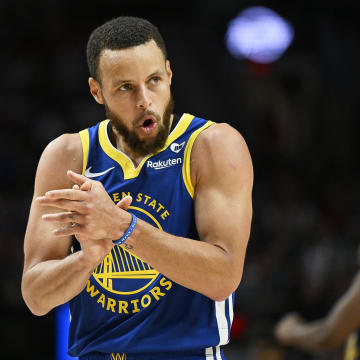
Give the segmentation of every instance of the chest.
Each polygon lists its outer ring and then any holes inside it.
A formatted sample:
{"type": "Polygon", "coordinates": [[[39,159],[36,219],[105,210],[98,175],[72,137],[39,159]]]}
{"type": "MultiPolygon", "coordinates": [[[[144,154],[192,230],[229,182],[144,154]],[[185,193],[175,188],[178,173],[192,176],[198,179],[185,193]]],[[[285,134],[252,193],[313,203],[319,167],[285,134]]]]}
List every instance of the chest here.
{"type": "Polygon", "coordinates": [[[137,175],[127,180],[122,166],[117,162],[105,157],[93,159],[94,166],[90,164],[92,159],[89,159],[89,163],[95,173],[107,172],[97,178],[103,185],[111,199],[116,203],[129,194],[133,198],[129,211],[135,213],[136,216],[165,231],[175,234],[184,236],[193,222],[193,200],[189,195],[184,184],[183,173],[183,155],[178,153],[171,153],[171,151],[166,151],[155,156],[150,157],[143,163],[141,168],[137,175]]]}

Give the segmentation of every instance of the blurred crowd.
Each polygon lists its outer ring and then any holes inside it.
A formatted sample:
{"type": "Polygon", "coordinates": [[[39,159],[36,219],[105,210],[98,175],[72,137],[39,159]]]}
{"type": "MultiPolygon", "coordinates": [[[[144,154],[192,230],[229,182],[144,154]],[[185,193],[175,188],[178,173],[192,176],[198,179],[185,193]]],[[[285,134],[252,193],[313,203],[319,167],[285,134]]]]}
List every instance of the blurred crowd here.
{"type": "Polygon", "coordinates": [[[104,119],[104,111],[90,96],[87,83],[88,73],[85,53],[86,41],[92,29],[110,18],[123,14],[146,17],[157,25],[165,38],[174,75],[173,90],[177,113],[188,112],[218,122],[228,122],[240,131],[246,139],[253,158],[255,175],[254,194],[254,218],[242,282],[236,294],[233,340],[227,351],[229,359],[263,360],[340,359],[341,350],[316,357],[279,346],[273,337],[273,325],[286,311],[297,310],[307,319],[314,319],[325,314],[349,283],[356,269],[360,230],[360,197],[358,161],[359,147],[358,135],[360,110],[358,96],[360,49],[358,45],[359,30],[356,24],[355,5],[349,2],[342,6],[324,9],[317,5],[284,5],[274,2],[267,4],[291,21],[295,29],[295,41],[284,56],[274,64],[262,65],[234,59],[226,51],[223,40],[227,22],[250,3],[205,1],[150,5],[145,1],[135,1],[123,7],[117,2],[107,0],[100,4],[60,0],[31,2],[3,0],[0,4],[1,77],[0,100],[1,127],[0,138],[0,231],[1,237],[0,264],[2,276],[0,301],[5,325],[1,330],[8,359],[49,359],[53,357],[53,313],[40,319],[30,314],[21,297],[20,284],[23,262],[23,240],[32,193],[37,162],[46,143],[65,132],[75,132],[104,119]]]}

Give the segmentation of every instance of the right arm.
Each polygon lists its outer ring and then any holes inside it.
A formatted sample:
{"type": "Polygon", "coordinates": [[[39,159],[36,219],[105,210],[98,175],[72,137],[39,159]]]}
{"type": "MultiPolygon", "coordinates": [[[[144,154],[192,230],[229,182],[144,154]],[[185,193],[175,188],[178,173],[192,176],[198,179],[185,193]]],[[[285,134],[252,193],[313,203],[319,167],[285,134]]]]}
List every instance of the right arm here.
{"type": "Polygon", "coordinates": [[[82,250],[70,255],[70,250],[72,243],[72,236],[59,237],[51,233],[55,229],[55,225],[42,220],[42,215],[57,212],[53,208],[41,206],[35,201],[36,197],[43,195],[49,190],[70,188],[74,185],[67,177],[67,170],[82,172],[82,147],[80,138],[78,134],[66,134],[52,141],[45,149],[40,159],[35,180],[34,194],[24,241],[24,250],[25,256],[22,283],[22,295],[29,309],[36,315],[43,315],[47,313],[53,308],[68,301],[83,290],[93,270],[106,254],[109,249],[105,249],[99,244],[95,245],[94,251],[86,254],[82,250]]]}
{"type": "Polygon", "coordinates": [[[343,344],[350,333],[360,326],[360,271],[358,271],[351,285],[341,298],[335,304],[326,317],[320,320],[308,323],[304,322],[297,314],[288,314],[277,324],[275,331],[275,335],[280,342],[286,345],[290,345],[306,351],[313,352],[325,351],[343,344]]]}

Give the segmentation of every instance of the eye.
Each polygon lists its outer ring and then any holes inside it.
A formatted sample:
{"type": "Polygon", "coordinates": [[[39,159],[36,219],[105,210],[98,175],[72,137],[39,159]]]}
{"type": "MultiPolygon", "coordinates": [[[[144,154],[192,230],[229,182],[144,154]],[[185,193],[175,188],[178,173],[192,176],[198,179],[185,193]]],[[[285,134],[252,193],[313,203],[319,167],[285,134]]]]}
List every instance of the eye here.
{"type": "Polygon", "coordinates": [[[128,91],[132,89],[132,88],[131,84],[124,84],[120,86],[119,89],[121,91],[128,91]]]}
{"type": "Polygon", "coordinates": [[[157,84],[161,81],[161,78],[157,76],[153,76],[155,77],[152,77],[150,81],[152,82],[150,83],[157,84]]]}

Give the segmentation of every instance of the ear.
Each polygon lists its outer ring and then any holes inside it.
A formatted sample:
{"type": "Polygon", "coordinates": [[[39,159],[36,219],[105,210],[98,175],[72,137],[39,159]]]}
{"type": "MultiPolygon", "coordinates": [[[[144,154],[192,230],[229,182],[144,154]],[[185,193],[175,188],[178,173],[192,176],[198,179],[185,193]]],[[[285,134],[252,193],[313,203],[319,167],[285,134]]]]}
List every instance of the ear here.
{"type": "Polygon", "coordinates": [[[172,76],[172,71],[170,65],[170,61],[168,60],[166,60],[166,71],[168,75],[169,78],[169,82],[171,86],[172,76]]]}
{"type": "Polygon", "coordinates": [[[96,102],[100,104],[104,104],[100,83],[96,80],[93,78],[91,76],[88,80],[89,86],[90,88],[90,92],[96,101],[96,102]]]}

